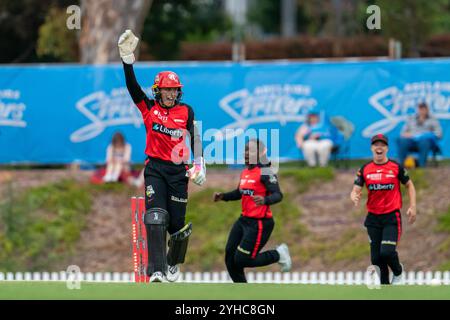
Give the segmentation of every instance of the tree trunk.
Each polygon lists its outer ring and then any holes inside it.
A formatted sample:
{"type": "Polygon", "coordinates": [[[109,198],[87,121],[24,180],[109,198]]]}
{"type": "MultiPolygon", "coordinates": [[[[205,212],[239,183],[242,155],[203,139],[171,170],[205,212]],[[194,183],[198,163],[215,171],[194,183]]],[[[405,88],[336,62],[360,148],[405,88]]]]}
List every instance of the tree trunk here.
{"type": "Polygon", "coordinates": [[[79,42],[81,58],[81,63],[92,64],[101,64],[115,61],[119,61],[119,54],[117,44],[119,36],[127,29],[131,29],[136,36],[140,37],[145,19],[152,3],[152,0],[81,0],[82,14],[82,25],[79,42]]]}
{"type": "Polygon", "coordinates": [[[296,28],[297,16],[297,0],[281,0],[281,33],[282,37],[286,38],[290,38],[295,36],[297,32],[296,28]]]}

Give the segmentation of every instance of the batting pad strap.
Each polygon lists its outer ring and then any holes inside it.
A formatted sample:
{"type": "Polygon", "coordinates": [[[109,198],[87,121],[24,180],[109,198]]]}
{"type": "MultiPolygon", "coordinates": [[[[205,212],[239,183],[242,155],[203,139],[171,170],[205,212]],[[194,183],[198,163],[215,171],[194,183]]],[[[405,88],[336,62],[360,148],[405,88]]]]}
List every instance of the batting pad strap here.
{"type": "Polygon", "coordinates": [[[169,216],[168,211],[162,208],[152,208],[148,210],[147,210],[145,215],[144,218],[144,223],[150,225],[168,225],[169,216]]]}
{"type": "Polygon", "coordinates": [[[170,236],[169,245],[169,251],[167,257],[167,261],[170,266],[173,266],[177,264],[184,263],[186,253],[188,244],[189,237],[192,232],[192,223],[188,223],[181,229],[170,236]]]}

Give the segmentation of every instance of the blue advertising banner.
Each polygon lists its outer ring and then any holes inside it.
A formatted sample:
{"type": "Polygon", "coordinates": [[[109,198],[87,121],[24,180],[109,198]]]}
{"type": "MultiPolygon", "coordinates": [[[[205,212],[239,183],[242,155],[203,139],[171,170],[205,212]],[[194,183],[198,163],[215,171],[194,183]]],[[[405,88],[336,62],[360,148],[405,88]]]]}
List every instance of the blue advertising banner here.
{"type": "MultiPolygon", "coordinates": [[[[236,132],[227,136],[229,142],[235,138],[237,130],[265,130],[278,129],[277,135],[272,135],[272,144],[279,139],[278,153],[283,161],[303,157],[294,140],[295,132],[304,121],[309,110],[320,110],[328,118],[339,116],[351,123],[355,129],[349,140],[351,158],[370,158],[369,138],[375,133],[384,133],[391,139],[390,156],[397,157],[395,141],[408,116],[415,113],[418,102],[428,102],[432,113],[439,121],[444,134],[439,143],[445,157],[450,157],[450,59],[417,60],[358,62],[325,62],[303,63],[292,62],[196,63],[135,63],[135,70],[139,82],[149,96],[155,73],[165,70],[172,70],[178,73],[184,85],[183,101],[192,106],[201,125],[205,151],[211,151],[211,145],[219,143],[217,132],[236,132]]],[[[145,131],[139,111],[133,104],[126,89],[122,64],[100,66],[62,65],[0,66],[0,163],[32,163],[47,164],[75,162],[104,163],[106,155],[106,148],[114,132],[121,131],[133,149],[132,162],[144,161],[145,131]]],[[[206,160],[212,161],[210,153],[206,152],[206,160]]],[[[241,151],[232,158],[242,158],[241,151]]]]}

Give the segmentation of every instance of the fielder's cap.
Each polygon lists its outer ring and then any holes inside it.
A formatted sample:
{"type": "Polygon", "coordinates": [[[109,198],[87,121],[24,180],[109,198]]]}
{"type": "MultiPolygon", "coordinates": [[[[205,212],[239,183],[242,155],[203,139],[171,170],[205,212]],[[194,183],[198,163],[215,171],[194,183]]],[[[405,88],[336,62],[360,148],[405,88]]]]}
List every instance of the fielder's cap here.
{"type": "Polygon", "coordinates": [[[371,144],[375,144],[374,143],[379,141],[384,142],[387,146],[388,144],[388,139],[385,135],[381,134],[378,134],[374,135],[371,139],[371,144]]]}

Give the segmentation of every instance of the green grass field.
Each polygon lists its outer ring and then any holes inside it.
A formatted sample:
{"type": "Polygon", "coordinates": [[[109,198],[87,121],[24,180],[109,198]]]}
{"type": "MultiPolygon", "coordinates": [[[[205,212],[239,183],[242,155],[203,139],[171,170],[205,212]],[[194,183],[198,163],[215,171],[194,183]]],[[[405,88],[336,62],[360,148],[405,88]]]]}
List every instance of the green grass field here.
{"type": "Polygon", "coordinates": [[[450,286],[384,286],[379,289],[369,289],[365,286],[323,285],[273,284],[198,284],[176,283],[143,284],[125,283],[93,283],[83,282],[80,289],[68,290],[65,282],[0,282],[0,299],[40,299],[44,300],[51,299],[75,300],[80,299],[124,299],[137,300],[141,299],[156,300],[278,300],[328,300],[332,299],[347,300],[378,300],[409,299],[420,300],[424,299],[450,300],[450,286]]]}

